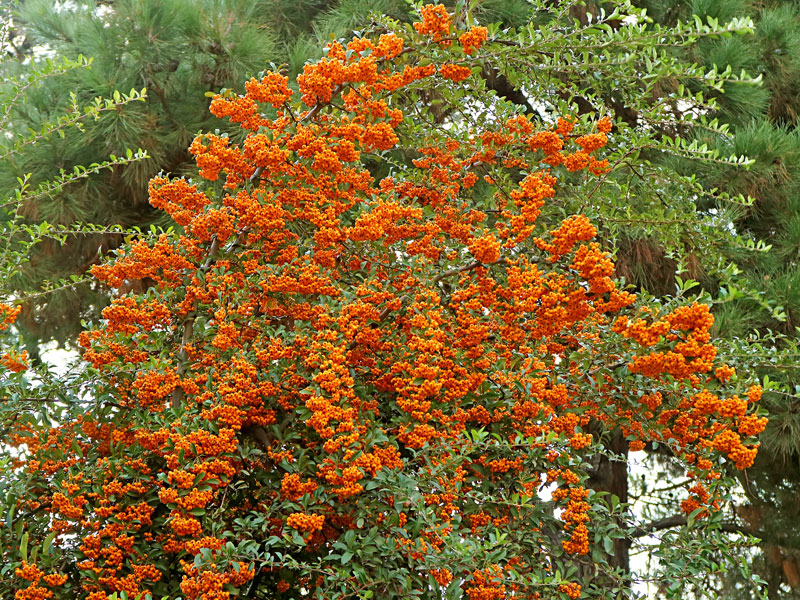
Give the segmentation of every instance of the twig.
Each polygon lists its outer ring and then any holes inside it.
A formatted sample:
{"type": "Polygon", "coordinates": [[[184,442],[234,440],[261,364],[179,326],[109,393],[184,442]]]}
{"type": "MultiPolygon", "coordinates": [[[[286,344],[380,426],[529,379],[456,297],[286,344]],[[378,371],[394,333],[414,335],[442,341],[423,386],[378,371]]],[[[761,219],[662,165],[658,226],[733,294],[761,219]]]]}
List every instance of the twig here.
{"type": "MultiPolygon", "coordinates": [[[[445,278],[471,270],[479,266],[489,266],[499,264],[504,264],[508,261],[502,257],[493,263],[483,263],[477,260],[475,260],[465,265],[445,271],[434,277],[432,281],[433,283],[437,283],[445,278]]],[[[391,312],[391,308],[387,307],[379,315],[378,321],[383,321],[391,312]]],[[[409,298],[409,294],[406,294],[400,298],[401,304],[406,302],[409,298]]]]}
{"type": "MultiPolygon", "coordinates": [[[[653,521],[642,526],[637,526],[629,537],[636,538],[644,537],[658,531],[687,525],[688,521],[686,515],[675,515],[665,518],[653,521]]],[[[720,530],[727,533],[739,533],[749,535],[753,534],[745,526],[735,523],[729,522],[720,524],[720,530]]]]}

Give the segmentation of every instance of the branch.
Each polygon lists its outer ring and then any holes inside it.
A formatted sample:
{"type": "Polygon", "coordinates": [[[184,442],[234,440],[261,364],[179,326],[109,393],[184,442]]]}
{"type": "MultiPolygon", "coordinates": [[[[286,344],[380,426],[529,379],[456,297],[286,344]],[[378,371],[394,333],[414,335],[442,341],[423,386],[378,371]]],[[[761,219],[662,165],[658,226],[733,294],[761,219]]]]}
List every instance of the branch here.
{"type": "MultiPolygon", "coordinates": [[[[656,520],[642,526],[637,526],[630,535],[631,538],[640,538],[651,534],[657,531],[678,527],[686,526],[688,521],[686,515],[674,515],[662,519],[656,520]]],[[[727,533],[738,533],[748,535],[752,535],[752,531],[740,524],[729,522],[720,524],[720,530],[727,533]]]]}
{"type": "MultiPolygon", "coordinates": [[[[267,452],[276,438],[273,432],[268,432],[263,426],[255,424],[251,424],[242,428],[242,433],[256,441],[263,451],[267,452]]],[[[276,426],[281,430],[284,430],[294,418],[293,412],[289,412],[285,417],[281,423],[276,426]]],[[[279,464],[273,461],[272,463],[275,467],[280,468],[279,464]]]]}
{"type": "Polygon", "coordinates": [[[481,265],[481,261],[475,260],[460,267],[450,269],[441,273],[433,278],[432,282],[437,283],[443,279],[464,272],[471,270],[481,265]]]}
{"type": "MultiPolygon", "coordinates": [[[[439,274],[432,279],[432,283],[437,283],[445,278],[465,272],[481,266],[489,266],[499,264],[504,264],[508,261],[502,257],[493,263],[483,263],[477,260],[475,260],[467,264],[460,267],[450,269],[439,274]]],[[[388,316],[391,310],[388,306],[379,315],[378,321],[382,321],[388,316]]],[[[401,304],[408,300],[409,296],[406,294],[400,298],[401,304]]]]}
{"type": "MultiPolygon", "coordinates": [[[[331,103],[318,103],[298,121],[290,111],[290,115],[296,123],[301,123],[309,121],[315,117],[323,107],[327,106],[331,103]]],[[[258,178],[263,171],[263,166],[259,166],[255,170],[249,181],[251,182],[258,178]]],[[[339,84],[332,92],[331,98],[332,98],[339,94],[344,88],[344,84],[339,84]]]]}
{"type": "MultiPolygon", "coordinates": [[[[180,379],[185,371],[185,365],[187,357],[186,346],[190,343],[194,333],[194,324],[196,317],[196,311],[199,304],[199,299],[196,299],[189,317],[183,323],[180,349],[177,358],[176,376],[180,379]]],[[[210,265],[219,248],[219,238],[215,235],[212,240],[212,242],[205,260],[201,268],[202,271],[206,271],[210,265]]],[[[172,392],[172,408],[178,408],[183,400],[183,389],[179,383],[172,392]]]]}
{"type": "Polygon", "coordinates": [[[525,95],[521,90],[515,88],[503,74],[495,67],[484,66],[481,72],[481,76],[484,80],[488,88],[493,90],[501,97],[517,105],[522,106],[527,114],[536,114],[536,112],[525,95]]]}

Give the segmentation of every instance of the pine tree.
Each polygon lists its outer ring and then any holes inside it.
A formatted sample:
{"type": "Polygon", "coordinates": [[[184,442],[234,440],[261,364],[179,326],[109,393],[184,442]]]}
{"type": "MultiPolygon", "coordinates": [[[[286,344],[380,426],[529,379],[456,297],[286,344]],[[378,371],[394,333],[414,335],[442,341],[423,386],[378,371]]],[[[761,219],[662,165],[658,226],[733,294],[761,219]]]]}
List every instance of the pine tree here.
{"type": "MultiPolygon", "coordinates": [[[[0,5],[0,70],[5,76],[0,92],[0,129],[4,134],[0,142],[0,164],[8,168],[23,161],[37,148],[83,131],[86,123],[103,118],[109,113],[130,109],[131,105],[144,100],[144,94],[134,89],[129,93],[116,92],[109,98],[95,97],[84,105],[73,95],[63,113],[40,114],[33,99],[47,87],[67,84],[79,72],[87,70],[90,61],[80,56],[73,60],[63,57],[30,63],[20,70],[17,63],[25,57],[27,39],[20,42],[18,32],[13,28],[12,3],[0,5]],[[38,113],[35,128],[17,120],[19,114],[38,113]]],[[[51,201],[87,179],[130,166],[147,158],[146,153],[128,151],[124,155],[114,156],[85,165],[75,164],[45,179],[42,172],[22,174],[15,180],[7,180],[0,192],[0,297],[7,302],[12,301],[19,305],[16,312],[20,312],[25,304],[80,285],[81,275],[49,282],[44,288],[18,286],[20,273],[30,268],[38,255],[53,254],[69,235],[86,236],[112,232],[117,234],[123,231],[120,227],[108,228],[91,224],[78,224],[62,227],[28,218],[32,206],[51,201]]],[[[23,331],[30,341],[30,332],[23,331]]]]}

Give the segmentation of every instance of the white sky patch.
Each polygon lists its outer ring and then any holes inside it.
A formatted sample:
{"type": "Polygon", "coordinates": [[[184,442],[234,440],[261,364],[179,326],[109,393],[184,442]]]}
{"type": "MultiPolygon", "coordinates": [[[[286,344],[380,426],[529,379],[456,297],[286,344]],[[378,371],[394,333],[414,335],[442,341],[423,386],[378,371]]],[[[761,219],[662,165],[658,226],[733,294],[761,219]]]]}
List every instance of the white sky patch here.
{"type": "Polygon", "coordinates": [[[78,353],[73,350],[66,350],[62,348],[58,348],[54,342],[45,346],[41,354],[41,358],[47,365],[49,372],[57,377],[62,377],[72,369],[80,358],[78,353]]]}

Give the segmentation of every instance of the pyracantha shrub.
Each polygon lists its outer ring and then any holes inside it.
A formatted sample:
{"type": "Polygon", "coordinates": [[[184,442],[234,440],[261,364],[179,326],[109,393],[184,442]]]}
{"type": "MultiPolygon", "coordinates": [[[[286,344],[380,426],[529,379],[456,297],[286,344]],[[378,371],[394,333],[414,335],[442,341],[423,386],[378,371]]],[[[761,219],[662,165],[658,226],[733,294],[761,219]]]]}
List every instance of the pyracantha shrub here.
{"type": "MultiPolygon", "coordinates": [[[[323,59],[306,66],[294,89],[279,71],[246,82],[244,95],[215,95],[210,111],[242,128],[241,143],[219,134],[200,134],[190,146],[204,182],[160,176],[150,181],[150,203],[170,214],[178,227],[156,239],[134,241],[92,272],[110,288],[125,289],[135,279],[149,282],[145,293],[121,293],[104,312],[105,321],[81,334],[91,396],[62,423],[21,422],[3,441],[16,449],[16,476],[22,490],[7,526],[18,527],[27,547],[2,549],[17,599],[138,597],[204,599],[245,598],[590,598],[627,583],[608,566],[606,539],[627,532],[623,516],[610,513],[608,497],[586,486],[593,458],[604,452],[605,432],[622,432],[634,450],[657,442],[682,460],[695,482],[680,506],[693,520],[713,520],[724,492],[719,479],[728,462],[741,469],[752,464],[765,419],[753,413],[761,388],[738,390],[733,368],[718,363],[709,332],[713,319],[707,305],[689,304],[670,309],[641,302],[614,282],[614,265],[587,216],[573,215],[549,226],[540,219],[544,206],[558,200],[560,178],[602,177],[611,167],[600,155],[613,129],[609,117],[579,121],[566,116],[549,125],[518,114],[483,123],[481,129],[462,133],[457,126],[416,129],[412,92],[459,85],[469,105],[471,68],[487,49],[487,29],[456,30],[443,6],[426,6],[413,29],[330,43],[323,59]],[[377,178],[372,171],[391,163],[391,174],[377,178]]],[[[2,360],[7,369],[25,368],[22,359],[9,354],[2,360]]]]}

